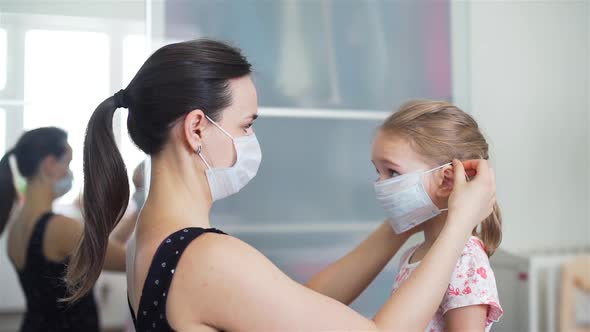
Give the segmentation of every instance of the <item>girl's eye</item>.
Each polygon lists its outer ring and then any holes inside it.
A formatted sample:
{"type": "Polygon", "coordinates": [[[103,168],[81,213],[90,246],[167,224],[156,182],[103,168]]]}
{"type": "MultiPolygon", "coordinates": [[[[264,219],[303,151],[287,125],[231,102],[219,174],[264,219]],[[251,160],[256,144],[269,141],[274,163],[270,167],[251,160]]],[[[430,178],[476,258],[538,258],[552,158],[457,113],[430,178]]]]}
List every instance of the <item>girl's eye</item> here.
{"type": "Polygon", "coordinates": [[[394,170],[392,170],[390,169],[389,171],[391,175],[391,177],[396,177],[400,175],[401,175],[401,174],[394,170]]]}

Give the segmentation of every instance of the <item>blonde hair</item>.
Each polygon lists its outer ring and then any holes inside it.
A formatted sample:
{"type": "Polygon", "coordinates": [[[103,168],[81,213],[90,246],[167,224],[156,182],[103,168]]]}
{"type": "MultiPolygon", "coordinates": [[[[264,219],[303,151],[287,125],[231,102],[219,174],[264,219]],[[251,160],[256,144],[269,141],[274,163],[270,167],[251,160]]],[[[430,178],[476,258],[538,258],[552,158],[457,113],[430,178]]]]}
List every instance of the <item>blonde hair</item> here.
{"type": "MultiPolygon", "coordinates": [[[[394,113],[385,120],[380,129],[383,133],[405,139],[415,151],[431,162],[433,166],[438,166],[456,159],[462,160],[477,159],[488,159],[488,145],[474,118],[457,107],[447,102],[426,100],[415,100],[404,104],[400,107],[399,111],[394,113]]],[[[481,223],[480,227],[473,230],[473,235],[481,239],[484,244],[487,253],[490,257],[498,247],[502,238],[502,219],[499,207],[496,203],[492,213],[481,223]]]]}

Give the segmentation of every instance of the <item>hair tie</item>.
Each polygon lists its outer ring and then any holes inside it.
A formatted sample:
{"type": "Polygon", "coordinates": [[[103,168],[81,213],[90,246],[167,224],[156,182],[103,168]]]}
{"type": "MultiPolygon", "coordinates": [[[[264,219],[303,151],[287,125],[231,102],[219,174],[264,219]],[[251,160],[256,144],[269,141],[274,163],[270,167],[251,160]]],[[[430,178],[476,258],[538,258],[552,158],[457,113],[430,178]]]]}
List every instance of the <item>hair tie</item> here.
{"type": "Polygon", "coordinates": [[[118,108],[128,108],[128,105],[126,96],[126,92],[123,88],[113,95],[115,102],[115,106],[118,108]]]}

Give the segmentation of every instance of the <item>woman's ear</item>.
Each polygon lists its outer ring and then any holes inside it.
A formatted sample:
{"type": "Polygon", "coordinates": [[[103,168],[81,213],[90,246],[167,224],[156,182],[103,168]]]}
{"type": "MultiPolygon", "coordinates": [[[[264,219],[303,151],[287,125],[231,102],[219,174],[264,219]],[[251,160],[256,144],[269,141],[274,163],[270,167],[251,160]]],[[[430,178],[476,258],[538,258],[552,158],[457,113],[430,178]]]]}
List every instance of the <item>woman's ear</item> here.
{"type": "Polygon", "coordinates": [[[52,179],[57,178],[59,174],[58,165],[59,161],[58,160],[55,156],[50,154],[41,161],[39,170],[42,176],[48,178],[52,179]]]}
{"type": "Polygon", "coordinates": [[[438,171],[436,176],[437,186],[436,195],[440,197],[447,198],[449,197],[453,189],[454,177],[454,173],[452,165],[447,165],[438,171]]]}
{"type": "Polygon", "coordinates": [[[206,118],[203,110],[195,109],[186,115],[184,119],[183,126],[183,133],[187,143],[190,147],[192,151],[198,151],[201,146],[202,142],[203,135],[203,131],[206,125],[206,118]]]}

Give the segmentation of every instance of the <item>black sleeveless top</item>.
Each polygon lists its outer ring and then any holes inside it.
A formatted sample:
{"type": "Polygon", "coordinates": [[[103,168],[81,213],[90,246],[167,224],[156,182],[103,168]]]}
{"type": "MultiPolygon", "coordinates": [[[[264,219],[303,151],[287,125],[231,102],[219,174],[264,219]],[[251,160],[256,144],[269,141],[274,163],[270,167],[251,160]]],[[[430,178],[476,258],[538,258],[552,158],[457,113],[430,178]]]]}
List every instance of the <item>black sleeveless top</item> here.
{"type": "Polygon", "coordinates": [[[176,232],[172,234],[160,244],[153,258],[145,281],[140,299],[137,316],[135,314],[129,301],[129,307],[133,320],[137,332],[155,332],[174,331],[168,323],[166,315],[166,300],[175,270],[182,254],[190,243],[204,233],[209,233],[226,234],[219,230],[211,228],[206,229],[195,227],[190,227],[176,232]]]}
{"type": "Polygon", "coordinates": [[[20,282],[26,298],[27,308],[21,327],[21,332],[50,331],[86,331],[90,332],[99,331],[99,319],[94,295],[92,291],[77,302],[70,304],[58,301],[66,296],[66,286],[63,280],[66,270],[68,259],[58,263],[49,261],[43,253],[43,241],[46,228],[53,214],[49,212],[41,216],[34,228],[28,245],[25,264],[22,271],[17,270],[20,282]]]}

